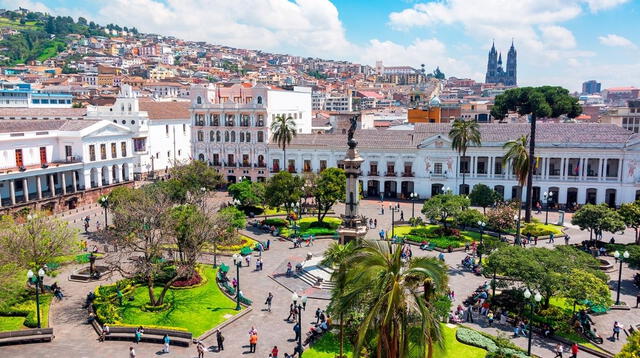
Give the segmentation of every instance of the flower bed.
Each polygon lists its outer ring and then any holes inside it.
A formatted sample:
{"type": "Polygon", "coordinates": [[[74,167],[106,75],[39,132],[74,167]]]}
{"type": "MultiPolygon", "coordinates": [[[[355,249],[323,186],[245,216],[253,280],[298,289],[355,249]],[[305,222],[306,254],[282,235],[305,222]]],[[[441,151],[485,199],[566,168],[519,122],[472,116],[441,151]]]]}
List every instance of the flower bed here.
{"type": "Polygon", "coordinates": [[[474,240],[479,241],[480,237],[480,233],[462,230],[452,229],[448,232],[444,232],[442,227],[438,225],[425,225],[416,227],[406,226],[397,226],[394,231],[396,236],[403,237],[407,240],[412,241],[417,243],[428,242],[438,248],[445,249],[449,247],[456,248],[461,247],[474,240]]]}
{"type": "MultiPolygon", "coordinates": [[[[35,294],[29,295],[19,302],[11,306],[0,310],[0,331],[10,331],[37,327],[37,322],[35,294]]],[[[48,327],[48,323],[49,309],[52,298],[52,294],[40,294],[41,327],[48,327]]]]}
{"type": "Polygon", "coordinates": [[[484,349],[490,352],[498,352],[500,351],[510,356],[520,358],[528,358],[528,355],[524,352],[518,349],[511,347],[499,347],[496,343],[496,337],[464,327],[459,327],[456,332],[456,339],[462,343],[484,349]]]}
{"type": "MultiPolygon", "coordinates": [[[[298,226],[298,234],[302,236],[308,235],[321,236],[335,235],[337,230],[341,223],[341,218],[325,217],[323,222],[318,222],[316,217],[306,217],[296,222],[298,226]]],[[[280,235],[284,237],[289,237],[295,233],[295,228],[290,227],[281,228],[280,235]]]]}

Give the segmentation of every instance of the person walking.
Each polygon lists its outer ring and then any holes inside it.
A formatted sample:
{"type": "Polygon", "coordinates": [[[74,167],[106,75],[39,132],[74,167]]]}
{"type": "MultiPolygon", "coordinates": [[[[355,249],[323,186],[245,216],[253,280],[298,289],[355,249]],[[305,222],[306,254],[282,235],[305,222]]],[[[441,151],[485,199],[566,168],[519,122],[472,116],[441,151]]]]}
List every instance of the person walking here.
{"type": "Polygon", "coordinates": [[[130,346],[129,351],[129,358],[136,358],[136,353],[134,347],[130,346]]]}
{"type": "Polygon", "coordinates": [[[250,346],[250,353],[255,353],[258,340],[258,336],[255,332],[251,335],[250,336],[249,340],[250,346]]]}
{"type": "Polygon", "coordinates": [[[640,293],[638,293],[638,295],[636,297],[636,304],[635,308],[638,308],[640,304],[640,293]]]}
{"type": "Polygon", "coordinates": [[[487,315],[488,323],[489,327],[493,327],[492,326],[494,319],[494,313],[491,311],[489,311],[487,315]]]}
{"type": "Polygon", "coordinates": [[[301,332],[301,328],[299,324],[296,322],[297,323],[293,326],[293,330],[295,334],[295,336],[294,341],[298,341],[298,340],[300,337],[301,332]]]}
{"type": "Polygon", "coordinates": [[[562,358],[563,356],[563,348],[562,344],[559,343],[555,346],[554,350],[555,356],[554,358],[562,358]]]}
{"type": "Polygon", "coordinates": [[[250,267],[251,263],[251,254],[250,254],[246,256],[245,255],[245,260],[247,264],[247,267],[250,267]]]}
{"type": "Polygon", "coordinates": [[[377,219],[374,219],[374,228],[378,227],[377,226],[377,219]]]}
{"type": "Polygon", "coordinates": [[[467,314],[466,321],[469,322],[474,323],[473,318],[472,306],[470,304],[467,308],[467,314]]]}
{"type": "Polygon", "coordinates": [[[287,322],[291,322],[291,318],[295,316],[295,307],[293,303],[291,303],[290,306],[289,316],[286,318],[287,322]]]}
{"type": "Polygon", "coordinates": [[[278,350],[277,346],[274,346],[271,353],[271,357],[276,358],[278,357],[279,350],[278,350]]]}
{"type": "Polygon", "coordinates": [[[218,353],[219,352],[224,350],[224,337],[219,329],[216,332],[216,337],[218,353]]]}
{"type": "Polygon", "coordinates": [[[170,339],[168,334],[165,334],[163,338],[163,353],[169,353],[170,339]]]}
{"type": "Polygon", "coordinates": [[[555,243],[554,238],[554,233],[550,233],[549,236],[548,244],[549,243],[555,243]]]}
{"type": "Polygon", "coordinates": [[[612,338],[614,338],[614,340],[619,340],[619,337],[622,326],[617,322],[619,321],[615,321],[613,327],[613,334],[612,338]]]}
{"type": "Polygon", "coordinates": [[[268,294],[267,300],[266,298],[265,304],[267,305],[267,311],[270,312],[271,312],[271,307],[272,303],[273,295],[270,291],[268,294]]]}
{"type": "Polygon", "coordinates": [[[205,348],[205,347],[202,341],[198,341],[197,345],[196,346],[198,357],[199,358],[204,358],[205,348]]]}
{"type": "Polygon", "coordinates": [[[572,355],[571,358],[577,358],[579,350],[578,344],[574,342],[572,346],[571,347],[571,351],[572,355]]]}
{"type": "Polygon", "coordinates": [[[321,309],[318,307],[316,311],[315,311],[316,325],[319,323],[320,319],[321,309]]]}
{"type": "Polygon", "coordinates": [[[565,245],[567,245],[568,247],[569,243],[570,237],[569,235],[565,235],[564,242],[565,240],[565,245]]]}

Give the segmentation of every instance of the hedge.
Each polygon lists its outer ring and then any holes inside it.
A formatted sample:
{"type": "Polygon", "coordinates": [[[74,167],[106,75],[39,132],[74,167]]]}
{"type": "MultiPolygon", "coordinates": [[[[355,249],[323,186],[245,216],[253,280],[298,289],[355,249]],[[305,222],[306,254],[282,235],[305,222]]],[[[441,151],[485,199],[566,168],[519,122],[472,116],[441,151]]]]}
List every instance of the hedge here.
{"type": "Polygon", "coordinates": [[[481,334],[480,332],[464,327],[460,327],[456,332],[456,339],[462,343],[484,349],[491,353],[501,352],[508,356],[519,358],[528,358],[527,354],[521,351],[511,348],[503,347],[499,348],[495,341],[495,338],[488,335],[481,334]]]}

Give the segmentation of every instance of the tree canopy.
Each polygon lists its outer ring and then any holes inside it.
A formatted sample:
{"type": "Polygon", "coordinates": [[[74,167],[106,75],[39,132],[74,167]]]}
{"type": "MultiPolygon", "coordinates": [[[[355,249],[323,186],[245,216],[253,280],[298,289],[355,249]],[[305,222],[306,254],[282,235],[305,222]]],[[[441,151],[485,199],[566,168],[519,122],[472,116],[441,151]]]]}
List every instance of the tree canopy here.
{"type": "Polygon", "coordinates": [[[581,114],[582,110],[577,98],[570,95],[568,90],[564,88],[555,86],[544,86],[540,87],[524,87],[509,89],[495,98],[495,103],[491,110],[491,115],[495,118],[501,120],[511,111],[516,112],[520,115],[530,115],[540,118],[556,118],[562,115],[566,115],[571,118],[574,118],[581,114]]]}
{"type": "Polygon", "coordinates": [[[640,245],[640,238],[638,234],[640,227],[640,201],[636,201],[632,203],[623,203],[618,211],[622,218],[626,226],[635,229],[635,243],[640,245]]]}
{"type": "Polygon", "coordinates": [[[302,195],[302,188],[304,184],[304,178],[292,174],[286,171],[281,171],[270,178],[266,185],[265,192],[268,205],[275,208],[283,206],[287,212],[290,212],[292,208],[290,204],[299,202],[302,195]]]}
{"type": "Polygon", "coordinates": [[[595,205],[591,204],[586,204],[573,214],[571,221],[572,224],[579,226],[581,230],[589,230],[591,240],[593,237],[593,233],[598,234],[604,232],[615,232],[625,230],[625,224],[622,216],[604,203],[595,205]]]}
{"type": "Polygon", "coordinates": [[[229,185],[228,190],[229,194],[234,198],[232,199],[239,201],[241,206],[246,207],[254,207],[259,205],[263,203],[264,199],[265,192],[263,183],[252,182],[249,180],[243,180],[239,182],[229,185]]]}
{"type": "Polygon", "coordinates": [[[466,197],[449,193],[435,195],[431,198],[426,200],[422,209],[422,213],[429,219],[442,222],[446,229],[448,226],[448,218],[454,218],[460,214],[464,209],[468,208],[470,204],[470,200],[466,197]]]}
{"type": "Polygon", "coordinates": [[[471,205],[478,206],[482,207],[485,214],[486,212],[486,207],[493,205],[498,199],[498,196],[495,191],[486,185],[481,183],[473,186],[472,190],[469,196],[470,201],[471,205]]]}
{"type": "Polygon", "coordinates": [[[338,200],[345,200],[346,186],[346,176],[344,170],[337,168],[327,168],[321,172],[315,181],[315,185],[312,189],[318,211],[318,222],[322,222],[327,213],[338,200]]]}

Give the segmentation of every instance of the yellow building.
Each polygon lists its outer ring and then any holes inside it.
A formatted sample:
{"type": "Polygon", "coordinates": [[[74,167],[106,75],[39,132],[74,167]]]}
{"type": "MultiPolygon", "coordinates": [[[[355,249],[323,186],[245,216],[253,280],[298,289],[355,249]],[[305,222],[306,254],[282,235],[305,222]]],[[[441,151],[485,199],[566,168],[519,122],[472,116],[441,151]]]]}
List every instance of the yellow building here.
{"type": "Polygon", "coordinates": [[[441,123],[441,107],[433,107],[425,109],[408,109],[408,123],[441,123]]]}

